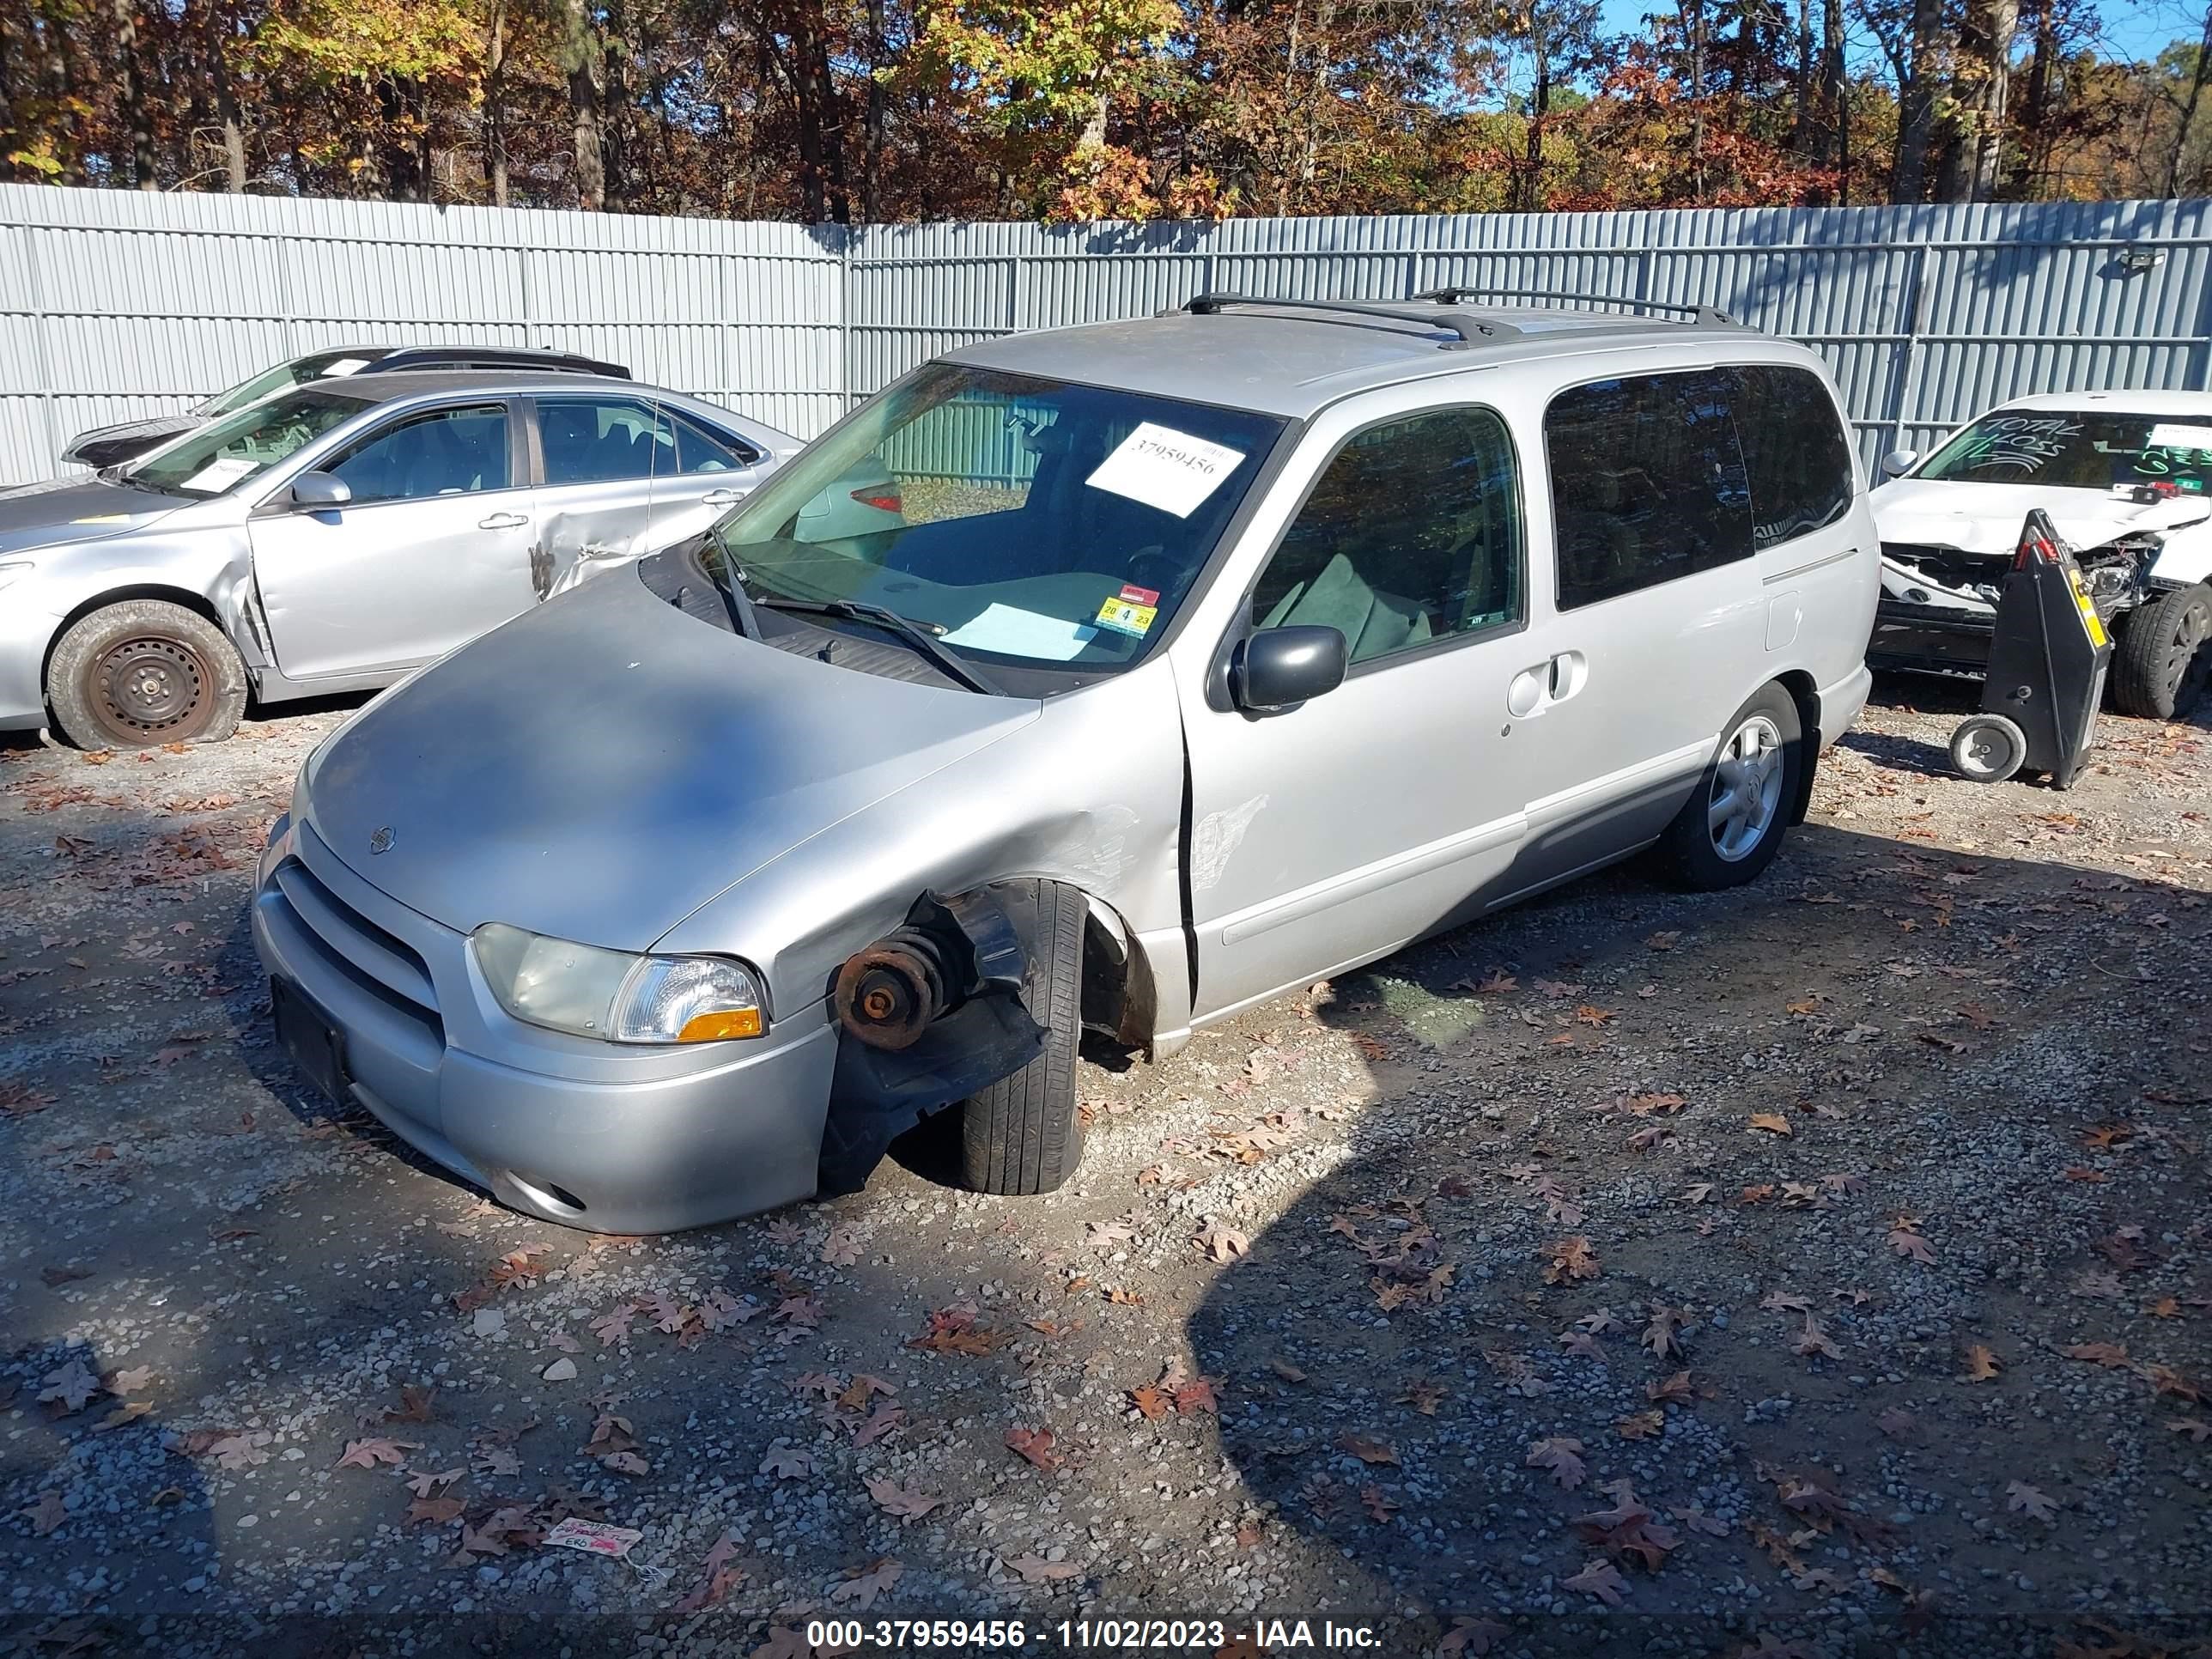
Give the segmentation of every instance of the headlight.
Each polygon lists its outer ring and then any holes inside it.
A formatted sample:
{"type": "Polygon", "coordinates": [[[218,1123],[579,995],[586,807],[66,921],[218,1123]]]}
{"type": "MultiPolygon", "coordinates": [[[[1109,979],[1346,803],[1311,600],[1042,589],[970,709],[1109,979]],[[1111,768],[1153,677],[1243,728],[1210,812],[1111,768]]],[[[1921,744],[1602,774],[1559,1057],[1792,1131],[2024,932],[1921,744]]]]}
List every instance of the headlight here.
{"type": "Polygon", "coordinates": [[[34,567],[31,562],[24,561],[0,562],[0,588],[4,588],[20,578],[31,573],[34,567]]]}
{"type": "Polygon", "coordinates": [[[691,1042],[760,1036],[766,1028],[765,998],[753,973],[739,963],[719,957],[661,957],[616,951],[535,934],[503,924],[487,922],[471,934],[471,951],[496,1000],[513,1018],[554,1030],[606,1041],[637,1043],[691,1042]]]}

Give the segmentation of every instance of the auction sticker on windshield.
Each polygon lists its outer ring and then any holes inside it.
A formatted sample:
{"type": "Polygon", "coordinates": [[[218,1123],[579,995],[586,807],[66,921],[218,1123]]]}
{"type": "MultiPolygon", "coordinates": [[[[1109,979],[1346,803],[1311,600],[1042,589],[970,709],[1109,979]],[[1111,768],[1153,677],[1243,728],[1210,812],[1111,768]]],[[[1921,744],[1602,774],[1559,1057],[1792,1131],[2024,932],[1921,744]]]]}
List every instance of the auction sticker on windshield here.
{"type": "Polygon", "coordinates": [[[256,471],[259,464],[249,457],[222,457],[210,463],[181,483],[183,489],[212,494],[221,492],[256,471]]]}
{"type": "Polygon", "coordinates": [[[1150,422],[1139,423],[1087,478],[1087,485],[1115,493],[1184,519],[1200,506],[1244,459],[1243,453],[1150,422]]]}
{"type": "Polygon", "coordinates": [[[2146,447],[2200,451],[2212,451],[2212,427],[2198,424],[2158,423],[2152,427],[2146,447]]]}

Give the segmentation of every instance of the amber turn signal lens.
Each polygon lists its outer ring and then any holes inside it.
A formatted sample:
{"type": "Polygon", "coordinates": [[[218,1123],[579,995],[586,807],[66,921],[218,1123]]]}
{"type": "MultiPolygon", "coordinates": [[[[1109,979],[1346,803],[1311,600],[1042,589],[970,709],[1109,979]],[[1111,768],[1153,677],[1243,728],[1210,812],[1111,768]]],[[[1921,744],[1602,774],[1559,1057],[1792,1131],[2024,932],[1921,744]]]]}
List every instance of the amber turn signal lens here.
{"type": "Polygon", "coordinates": [[[761,1012],[757,1007],[732,1010],[702,1012],[690,1018],[679,1031],[678,1042],[690,1042],[758,1036],[763,1030],[761,1012]]]}

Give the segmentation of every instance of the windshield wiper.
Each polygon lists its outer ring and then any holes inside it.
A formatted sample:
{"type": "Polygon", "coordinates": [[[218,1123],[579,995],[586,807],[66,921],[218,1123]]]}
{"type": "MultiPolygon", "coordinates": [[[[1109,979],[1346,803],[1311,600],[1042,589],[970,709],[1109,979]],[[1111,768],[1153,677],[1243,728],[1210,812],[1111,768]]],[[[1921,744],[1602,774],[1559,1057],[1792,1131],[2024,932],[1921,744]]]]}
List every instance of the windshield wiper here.
{"type": "Polygon", "coordinates": [[[783,611],[825,616],[866,623],[896,635],[954,681],[977,693],[1004,696],[1003,690],[981,672],[940,643],[927,629],[888,607],[852,599],[811,600],[763,595],[752,598],[755,605],[783,611]]]}

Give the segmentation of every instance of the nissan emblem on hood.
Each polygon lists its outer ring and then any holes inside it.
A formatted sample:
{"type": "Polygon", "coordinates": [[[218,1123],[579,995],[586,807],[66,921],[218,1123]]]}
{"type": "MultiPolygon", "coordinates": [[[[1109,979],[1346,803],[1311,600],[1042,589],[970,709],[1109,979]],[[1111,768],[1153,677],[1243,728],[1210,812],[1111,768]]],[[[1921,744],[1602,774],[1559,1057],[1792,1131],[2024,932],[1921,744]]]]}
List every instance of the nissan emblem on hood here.
{"type": "Polygon", "coordinates": [[[368,840],[368,848],[371,855],[380,855],[388,851],[393,844],[394,839],[393,832],[390,825],[379,828],[373,832],[368,840]]]}

